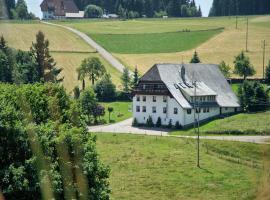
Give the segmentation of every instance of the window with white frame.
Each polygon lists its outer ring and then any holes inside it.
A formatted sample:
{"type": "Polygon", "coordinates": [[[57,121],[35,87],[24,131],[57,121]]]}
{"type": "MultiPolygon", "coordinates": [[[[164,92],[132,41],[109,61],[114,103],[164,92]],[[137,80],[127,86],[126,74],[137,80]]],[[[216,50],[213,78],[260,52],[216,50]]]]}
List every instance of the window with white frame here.
{"type": "Polygon", "coordinates": [[[145,114],[146,110],[146,106],[143,106],[143,111],[145,114]]]}
{"type": "Polygon", "coordinates": [[[163,107],[163,113],[166,114],[167,112],[167,107],[163,107]]]}
{"type": "Polygon", "coordinates": [[[153,96],[153,102],[154,102],[158,101],[156,100],[156,96],[153,96]]]}
{"type": "Polygon", "coordinates": [[[189,114],[189,116],[192,112],[192,110],[191,109],[187,109],[187,114],[189,114]]]}
{"type": "Polygon", "coordinates": [[[136,112],[140,112],[140,106],[136,106],[136,112]]]}
{"type": "Polygon", "coordinates": [[[152,113],[156,113],[157,111],[156,112],[156,107],[154,107],[156,106],[152,107],[152,113]]]}
{"type": "Polygon", "coordinates": [[[174,108],[174,114],[178,114],[178,108],[174,108]]]}
{"type": "Polygon", "coordinates": [[[140,96],[137,96],[137,102],[141,101],[140,100],[140,96]]]}
{"type": "Polygon", "coordinates": [[[163,96],[163,102],[166,103],[167,101],[167,96],[163,96]]]}
{"type": "Polygon", "coordinates": [[[146,102],[146,96],[143,96],[143,102],[146,102]]]}

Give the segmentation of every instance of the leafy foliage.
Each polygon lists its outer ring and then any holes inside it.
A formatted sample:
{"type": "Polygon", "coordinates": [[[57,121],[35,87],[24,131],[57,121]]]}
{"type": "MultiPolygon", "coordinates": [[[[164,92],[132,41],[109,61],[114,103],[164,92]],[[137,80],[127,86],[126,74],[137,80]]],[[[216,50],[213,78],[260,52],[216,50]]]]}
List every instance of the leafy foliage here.
{"type": "Polygon", "coordinates": [[[230,78],[231,75],[230,72],[231,69],[229,65],[224,62],[226,61],[222,61],[219,66],[220,69],[222,73],[226,78],[230,78]]]}
{"type": "Polygon", "coordinates": [[[92,84],[93,86],[97,80],[105,73],[106,73],[106,70],[104,66],[99,59],[100,58],[94,57],[90,58],[87,58],[83,60],[81,66],[77,69],[78,75],[79,80],[83,80],[83,88],[84,90],[85,82],[84,84],[84,80],[88,75],[90,82],[91,80],[92,84]]]}
{"type": "Polygon", "coordinates": [[[104,9],[110,13],[116,13],[124,18],[133,18],[145,16],[152,17],[158,12],[166,13],[170,16],[175,17],[194,17],[201,16],[201,12],[199,8],[197,9],[196,5],[194,0],[188,1],[170,0],[166,1],[158,0],[152,1],[154,0],[135,0],[137,1],[129,0],[109,0],[111,1],[105,0],[94,1],[88,0],[75,0],[75,4],[76,3],[80,9],[83,9],[90,4],[94,4],[104,9]],[[183,14],[181,7],[185,4],[187,11],[188,15],[183,14]]]}
{"type": "Polygon", "coordinates": [[[245,81],[241,87],[240,86],[238,90],[238,94],[240,101],[241,105],[244,109],[246,111],[253,111],[251,112],[257,111],[261,111],[267,109],[269,106],[269,97],[267,92],[263,86],[263,85],[257,82],[251,82],[245,81]]]}
{"type": "Polygon", "coordinates": [[[88,5],[87,7],[86,5],[85,12],[85,17],[88,18],[99,18],[103,15],[103,11],[101,7],[94,5],[88,5]]]}
{"type": "Polygon", "coordinates": [[[107,180],[109,175],[108,167],[104,166],[100,161],[97,154],[95,144],[95,138],[88,134],[84,124],[80,109],[78,109],[77,104],[70,100],[63,87],[51,83],[49,84],[39,84],[16,86],[17,85],[0,84],[0,130],[1,134],[0,141],[0,187],[5,199],[78,199],[79,195],[88,199],[109,199],[109,189],[107,180]]]}
{"type": "Polygon", "coordinates": [[[245,81],[247,77],[255,75],[256,72],[254,68],[251,64],[249,59],[250,58],[246,56],[243,51],[239,54],[239,55],[235,57],[234,64],[235,66],[234,73],[240,76],[243,76],[243,78],[245,81]]]}
{"type": "Polygon", "coordinates": [[[116,87],[112,82],[110,74],[106,73],[102,78],[100,81],[98,81],[94,88],[94,90],[97,96],[97,99],[100,101],[106,102],[115,100],[116,94],[116,87]]]}
{"type": "Polygon", "coordinates": [[[266,80],[265,80],[268,85],[270,85],[270,59],[267,67],[266,70],[266,80]]]}

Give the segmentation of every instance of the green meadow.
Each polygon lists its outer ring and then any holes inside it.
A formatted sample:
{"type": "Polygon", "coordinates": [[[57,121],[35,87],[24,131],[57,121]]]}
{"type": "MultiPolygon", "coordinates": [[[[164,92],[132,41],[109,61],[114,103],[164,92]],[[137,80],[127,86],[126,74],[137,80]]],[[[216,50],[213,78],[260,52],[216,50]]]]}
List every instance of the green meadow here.
{"type": "Polygon", "coordinates": [[[134,53],[138,54],[151,53],[168,53],[172,52],[183,51],[195,48],[202,43],[208,40],[212,37],[222,32],[222,29],[218,29],[214,30],[196,31],[186,32],[180,31],[182,32],[159,33],[137,34],[93,34],[90,36],[94,39],[106,49],[111,52],[116,53],[121,53],[125,54],[134,53]]]}
{"type": "Polygon", "coordinates": [[[256,163],[260,163],[264,155],[269,157],[266,153],[267,147],[255,144],[213,141],[203,141],[201,148],[201,168],[196,168],[196,141],[188,139],[180,139],[164,137],[156,137],[136,135],[115,134],[97,134],[97,148],[102,160],[111,167],[110,184],[112,190],[111,199],[154,199],[166,200],[193,199],[210,200],[214,199],[225,200],[235,199],[242,200],[256,199],[263,187],[261,183],[263,171],[258,167],[253,168],[242,163],[233,162],[236,159],[256,163]]]}

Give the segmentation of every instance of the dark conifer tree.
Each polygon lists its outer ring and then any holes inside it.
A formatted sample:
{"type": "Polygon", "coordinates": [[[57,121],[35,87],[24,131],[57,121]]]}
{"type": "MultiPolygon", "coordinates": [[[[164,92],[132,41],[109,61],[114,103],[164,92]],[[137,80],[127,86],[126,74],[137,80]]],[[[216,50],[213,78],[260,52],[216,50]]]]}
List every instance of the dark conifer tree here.
{"type": "Polygon", "coordinates": [[[201,62],[199,57],[197,51],[195,51],[193,56],[190,62],[191,63],[200,63],[201,62]]]}
{"type": "Polygon", "coordinates": [[[38,73],[40,78],[47,82],[58,82],[64,80],[62,79],[58,79],[57,77],[60,73],[63,70],[61,69],[56,68],[56,63],[53,58],[50,54],[49,49],[49,41],[45,40],[45,36],[43,32],[39,31],[36,36],[36,43],[33,43],[31,48],[30,50],[35,59],[36,62],[38,67],[38,73]]]}

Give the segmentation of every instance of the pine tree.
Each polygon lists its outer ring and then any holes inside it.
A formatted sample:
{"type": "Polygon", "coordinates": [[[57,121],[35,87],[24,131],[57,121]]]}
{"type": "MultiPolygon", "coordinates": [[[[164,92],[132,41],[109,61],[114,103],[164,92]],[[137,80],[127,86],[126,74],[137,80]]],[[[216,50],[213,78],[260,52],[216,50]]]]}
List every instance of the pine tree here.
{"type": "Polygon", "coordinates": [[[190,62],[191,63],[201,63],[200,59],[198,55],[197,51],[195,51],[193,56],[190,62]]]}
{"type": "Polygon", "coordinates": [[[128,68],[125,68],[121,77],[122,82],[123,90],[125,93],[129,93],[130,91],[130,77],[128,68]]]}
{"type": "Polygon", "coordinates": [[[266,78],[265,82],[269,85],[270,85],[270,59],[267,67],[266,70],[266,78]]]}
{"type": "Polygon", "coordinates": [[[4,53],[8,53],[7,52],[8,49],[7,44],[3,36],[3,34],[0,39],[0,51],[1,49],[4,53]]]}
{"type": "Polygon", "coordinates": [[[34,57],[38,67],[38,74],[41,80],[48,82],[60,82],[64,80],[62,79],[64,78],[60,79],[57,78],[60,73],[61,73],[62,69],[60,69],[56,68],[56,63],[53,58],[50,54],[49,47],[49,41],[45,40],[45,36],[43,32],[39,31],[36,36],[36,43],[32,43],[32,47],[31,47],[30,51],[34,57]]]}
{"type": "Polygon", "coordinates": [[[137,66],[136,67],[134,71],[133,78],[132,86],[133,88],[136,87],[137,83],[138,85],[139,80],[139,76],[137,66]]]}

